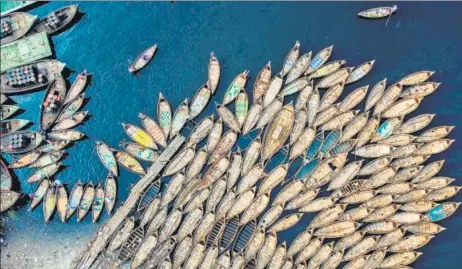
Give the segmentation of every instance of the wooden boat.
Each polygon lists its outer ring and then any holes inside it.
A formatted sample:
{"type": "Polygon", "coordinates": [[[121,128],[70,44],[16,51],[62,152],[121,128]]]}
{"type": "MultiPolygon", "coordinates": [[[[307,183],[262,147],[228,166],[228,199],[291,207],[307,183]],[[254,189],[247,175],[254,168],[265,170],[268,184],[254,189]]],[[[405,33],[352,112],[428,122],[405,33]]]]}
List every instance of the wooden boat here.
{"type": "Polygon", "coordinates": [[[109,244],[108,249],[110,251],[114,251],[120,247],[128,238],[135,225],[135,222],[133,218],[129,218],[124,221],[124,222],[121,226],[121,227],[114,236],[109,244]]]}
{"type": "Polygon", "coordinates": [[[414,262],[422,253],[413,251],[409,251],[407,252],[403,252],[391,255],[386,258],[380,263],[379,267],[382,268],[397,268],[401,266],[405,266],[414,262]]]}
{"type": "Polygon", "coordinates": [[[196,208],[196,209],[189,213],[185,218],[178,230],[177,237],[180,242],[184,239],[186,239],[192,243],[192,234],[196,229],[203,218],[204,214],[202,208],[196,208]]]}
{"type": "Polygon", "coordinates": [[[134,254],[141,244],[145,233],[143,226],[139,226],[132,231],[131,232],[126,240],[122,245],[119,251],[117,256],[116,267],[118,267],[123,263],[133,257],[134,254]]]}
{"type": "Polygon", "coordinates": [[[37,16],[32,15],[28,13],[22,12],[14,12],[1,17],[2,33],[1,44],[2,46],[9,43],[19,39],[26,35],[30,30],[36,20],[37,16]]]}
{"type": "Polygon", "coordinates": [[[65,188],[62,184],[59,184],[56,188],[56,197],[57,201],[56,205],[57,211],[59,215],[62,222],[64,223],[66,219],[66,214],[68,203],[68,197],[67,192],[65,188]]]}
{"type": "Polygon", "coordinates": [[[388,87],[381,97],[377,102],[374,107],[374,111],[372,115],[375,116],[375,115],[379,115],[390,107],[399,97],[402,91],[402,85],[400,84],[392,84],[392,85],[388,87]]]}
{"type": "Polygon", "coordinates": [[[251,106],[248,112],[243,125],[242,127],[242,131],[243,135],[247,135],[255,126],[258,122],[263,111],[263,106],[260,101],[258,101],[251,106]]]}
{"type": "Polygon", "coordinates": [[[413,86],[406,89],[401,93],[400,98],[413,98],[424,97],[429,95],[436,91],[439,86],[442,83],[430,82],[426,82],[424,83],[418,84],[413,86]]]}
{"type": "Polygon", "coordinates": [[[237,150],[237,151],[232,154],[232,160],[227,172],[227,190],[229,190],[233,188],[239,178],[241,172],[241,168],[243,164],[243,159],[242,154],[240,149],[237,150]]]}
{"type": "Polygon", "coordinates": [[[92,203],[92,220],[94,224],[98,219],[103,209],[105,202],[105,192],[102,186],[101,187],[101,183],[98,183],[94,196],[94,199],[92,203]]]}
{"type": "Polygon", "coordinates": [[[72,85],[71,86],[65,99],[64,104],[68,104],[75,100],[78,96],[82,95],[83,91],[84,90],[87,83],[89,74],[88,74],[86,70],[85,69],[82,73],[78,74],[76,79],[72,85]]]}
{"type": "Polygon", "coordinates": [[[289,215],[282,218],[272,225],[268,232],[271,233],[275,233],[286,230],[292,227],[297,224],[303,215],[305,213],[296,213],[289,215]]]}
{"type": "Polygon", "coordinates": [[[295,106],[295,112],[297,112],[301,110],[302,108],[306,108],[307,106],[308,101],[313,91],[313,88],[311,84],[300,91],[296,99],[295,106]]]}
{"type": "Polygon", "coordinates": [[[361,224],[353,221],[340,221],[321,228],[315,231],[314,235],[319,237],[321,236],[325,238],[336,238],[343,237],[347,235],[351,234],[356,231],[360,226],[361,228],[361,224]]]}
{"type": "Polygon", "coordinates": [[[30,183],[38,182],[42,180],[43,179],[48,178],[54,175],[59,169],[61,165],[61,163],[53,163],[49,165],[44,167],[37,170],[28,178],[27,182],[30,183]]]}
{"type": "Polygon", "coordinates": [[[163,93],[159,93],[159,98],[157,106],[157,115],[159,124],[164,131],[165,136],[168,137],[170,133],[172,121],[172,112],[171,107],[167,99],[166,100],[162,94],[163,93]]]}
{"type": "Polygon", "coordinates": [[[190,109],[189,107],[190,112],[189,114],[190,120],[192,120],[196,118],[204,109],[208,104],[212,94],[210,83],[211,82],[207,81],[208,82],[201,86],[194,96],[190,104],[190,109]]]}
{"type": "Polygon", "coordinates": [[[0,189],[3,190],[10,190],[12,186],[12,179],[11,175],[8,170],[8,169],[1,158],[0,161],[0,172],[1,170],[0,177],[0,189]]]}
{"type": "Polygon", "coordinates": [[[282,109],[283,105],[283,98],[282,96],[278,96],[274,101],[263,110],[259,119],[256,126],[257,129],[261,129],[271,122],[280,110],[282,109]]]}
{"type": "Polygon", "coordinates": [[[268,88],[270,83],[272,70],[271,66],[271,62],[268,62],[265,66],[259,73],[256,78],[253,90],[253,102],[254,104],[262,98],[265,94],[268,88]]]}
{"type": "Polygon", "coordinates": [[[319,154],[321,157],[326,154],[330,152],[338,143],[342,135],[342,129],[338,129],[330,132],[329,133],[324,140],[324,141],[320,149],[319,154]]]}
{"type": "Polygon", "coordinates": [[[185,178],[184,172],[180,172],[176,174],[175,174],[170,181],[167,186],[164,192],[161,200],[160,207],[168,206],[170,202],[172,202],[177,196],[181,190],[185,182],[186,176],[185,178]]]}
{"type": "Polygon", "coordinates": [[[416,116],[407,120],[393,133],[397,134],[410,134],[418,131],[421,130],[429,125],[434,118],[436,114],[423,114],[416,116]]]}
{"type": "Polygon", "coordinates": [[[186,170],[186,176],[190,179],[192,179],[198,176],[207,162],[208,154],[205,146],[200,150],[199,150],[191,161],[186,170]]]}
{"type": "Polygon", "coordinates": [[[57,202],[57,196],[56,189],[52,187],[48,189],[44,198],[43,209],[44,219],[46,223],[49,221],[52,215],[55,210],[57,202]]]}
{"type": "Polygon", "coordinates": [[[211,154],[208,163],[212,164],[216,162],[228,153],[232,148],[236,142],[238,137],[237,133],[231,130],[230,130],[222,136],[217,145],[211,154]]]}
{"type": "Polygon", "coordinates": [[[210,83],[210,87],[212,94],[215,93],[216,89],[217,89],[220,78],[220,64],[218,60],[218,59],[213,52],[211,52],[210,57],[208,68],[208,80],[210,83]]]}
{"type": "Polygon", "coordinates": [[[271,233],[267,235],[266,236],[265,240],[260,249],[257,255],[256,262],[256,267],[254,268],[265,268],[268,263],[269,263],[275,252],[277,247],[277,234],[275,233],[271,233]]]}
{"type": "Polygon", "coordinates": [[[0,212],[6,211],[8,209],[14,205],[20,196],[20,193],[18,193],[14,191],[8,190],[2,190],[4,189],[0,190],[0,212]]]}
{"type": "Polygon", "coordinates": [[[333,61],[329,62],[308,76],[310,79],[321,78],[329,75],[335,72],[341,68],[347,62],[344,60],[336,60],[338,61],[333,61]]]}
{"type": "Polygon", "coordinates": [[[70,194],[67,206],[66,213],[66,220],[70,218],[72,216],[79,206],[83,196],[84,190],[81,181],[79,180],[74,186],[70,194]]]}
{"type": "Polygon", "coordinates": [[[217,112],[220,117],[227,126],[234,131],[238,133],[239,131],[240,133],[240,128],[241,126],[235,115],[225,106],[220,104],[217,104],[216,107],[217,112]]]}
{"type": "Polygon", "coordinates": [[[319,113],[317,113],[317,115],[314,121],[313,126],[313,127],[317,127],[329,122],[333,117],[337,115],[338,110],[340,103],[337,103],[324,110],[319,113]]]}
{"type": "Polygon", "coordinates": [[[150,253],[153,251],[157,244],[157,238],[156,234],[150,234],[152,235],[147,235],[147,236],[143,241],[136,252],[130,266],[131,269],[135,269],[141,266],[147,259],[150,253]]]}
{"type": "Polygon", "coordinates": [[[207,140],[207,150],[209,153],[213,152],[216,147],[218,144],[221,138],[223,130],[223,123],[221,118],[219,118],[213,125],[207,140]]]}
{"type": "Polygon", "coordinates": [[[209,135],[212,130],[214,123],[214,115],[205,118],[198,123],[191,132],[188,138],[188,140],[185,146],[190,147],[195,145],[199,143],[209,135]]]}
{"type": "Polygon", "coordinates": [[[83,122],[88,114],[88,111],[80,111],[82,112],[78,112],[73,115],[58,122],[57,123],[52,129],[54,131],[56,131],[70,129],[78,125],[83,122]]]}
{"type": "Polygon", "coordinates": [[[237,186],[237,193],[240,194],[254,186],[263,175],[264,173],[264,163],[261,162],[257,164],[252,166],[249,170],[241,179],[238,185],[237,186]]]}
{"type": "Polygon", "coordinates": [[[294,65],[289,72],[286,79],[285,83],[286,85],[298,79],[298,78],[304,74],[307,69],[309,64],[310,64],[312,52],[307,52],[309,53],[304,54],[298,58],[294,65]]]}
{"type": "Polygon", "coordinates": [[[67,130],[55,131],[47,133],[47,136],[50,138],[59,140],[70,141],[76,141],[81,139],[86,135],[74,129],[69,129],[67,130]]]}
{"type": "Polygon", "coordinates": [[[174,138],[177,134],[179,134],[181,130],[186,123],[190,118],[189,113],[190,113],[188,103],[188,99],[185,99],[179,106],[176,110],[173,116],[173,118],[170,133],[170,139],[174,138]]]}
{"type": "Polygon", "coordinates": [[[110,215],[115,205],[117,197],[117,183],[114,176],[112,174],[108,174],[108,175],[105,182],[104,191],[104,202],[106,210],[110,215]]]}
{"type": "Polygon", "coordinates": [[[64,99],[66,96],[67,89],[66,88],[66,83],[64,79],[59,75],[48,87],[48,89],[41,106],[40,126],[42,130],[46,130],[50,128],[56,120],[60,114],[64,106],[64,99]]]}
{"type": "Polygon", "coordinates": [[[291,70],[299,56],[300,48],[300,42],[297,40],[295,44],[288,53],[284,61],[283,66],[283,67],[280,73],[282,77],[283,77],[288,74],[290,70],[291,70]]]}
{"type": "Polygon", "coordinates": [[[108,145],[101,141],[96,141],[95,144],[97,153],[99,158],[107,170],[113,174],[113,175],[118,176],[118,172],[116,159],[113,152],[111,150],[108,145]]]}
{"type": "Polygon", "coordinates": [[[371,70],[375,62],[375,60],[371,60],[360,65],[353,69],[349,76],[346,80],[345,82],[346,84],[350,84],[355,82],[361,79],[368,74],[371,70]]]}
{"type": "Polygon", "coordinates": [[[135,59],[134,63],[129,66],[128,69],[130,73],[135,73],[139,71],[145,67],[152,59],[157,49],[157,44],[154,45],[148,48],[135,59]]]}
{"type": "Polygon", "coordinates": [[[366,100],[365,108],[364,111],[368,111],[373,108],[378,101],[382,98],[386,86],[387,78],[386,78],[376,83],[378,84],[374,85],[369,94],[366,100]]]}
{"type": "Polygon", "coordinates": [[[258,224],[258,229],[260,230],[264,230],[274,223],[280,216],[282,213],[284,209],[284,204],[276,204],[269,208],[261,218],[258,224]]]}
{"type": "Polygon", "coordinates": [[[41,181],[33,195],[31,203],[29,209],[29,211],[33,210],[42,200],[47,192],[47,190],[51,187],[51,183],[50,180],[46,179],[45,179],[41,181]]]}
{"type": "Polygon", "coordinates": [[[308,116],[307,122],[309,127],[312,127],[315,121],[317,113],[319,108],[320,102],[320,96],[319,92],[317,88],[315,88],[312,93],[307,102],[307,106],[308,116]]]}
{"type": "Polygon", "coordinates": [[[247,114],[248,110],[248,104],[249,104],[248,100],[248,96],[246,92],[242,89],[236,98],[235,111],[236,118],[239,123],[241,129],[246,119],[247,114]]]}
{"type": "Polygon", "coordinates": [[[145,131],[139,127],[130,124],[122,123],[122,125],[127,135],[134,141],[144,147],[150,148],[153,149],[157,149],[156,143],[155,142],[153,138],[145,131]]]}
{"type": "Polygon", "coordinates": [[[261,156],[262,160],[266,160],[272,157],[277,151],[281,149],[284,144],[289,137],[291,131],[294,124],[295,116],[294,108],[291,102],[280,110],[268,128],[265,134],[263,141],[263,146],[261,156]]]}
{"type": "Polygon", "coordinates": [[[460,202],[448,202],[436,206],[427,212],[426,216],[430,222],[434,222],[442,220],[450,216],[457,210],[460,205],[460,202]]]}
{"type": "Polygon", "coordinates": [[[307,119],[308,115],[306,109],[307,108],[303,108],[299,111],[297,113],[296,111],[294,124],[292,132],[290,136],[289,144],[293,144],[298,141],[299,138],[305,129],[307,123],[307,119]]]}
{"type": "Polygon", "coordinates": [[[310,85],[313,89],[313,82],[311,81],[306,77],[302,77],[298,79],[285,86],[281,91],[280,95],[284,97],[287,96],[294,94],[299,92],[310,85]]]}
{"type": "Polygon", "coordinates": [[[356,89],[343,99],[343,100],[340,104],[339,108],[338,113],[343,113],[348,111],[352,109],[358,105],[360,103],[361,103],[366,96],[369,86],[370,85],[365,85],[367,86],[363,86],[356,89]]]}
{"type": "Polygon", "coordinates": [[[239,224],[242,226],[248,224],[248,223],[256,220],[266,208],[270,201],[270,191],[267,192],[267,193],[260,195],[255,198],[254,199],[250,205],[243,213],[239,224]]]}
{"type": "Polygon", "coordinates": [[[118,144],[123,148],[131,155],[134,157],[144,161],[153,162],[157,159],[159,155],[158,152],[148,148],[146,148],[135,143],[127,142],[122,142],[118,144]]]}
{"type": "Polygon", "coordinates": [[[121,151],[115,151],[115,152],[114,156],[118,163],[125,168],[130,171],[141,175],[145,175],[147,173],[146,172],[142,165],[133,157],[129,154],[125,152],[121,151]]]}
{"type": "Polygon", "coordinates": [[[353,69],[353,67],[345,67],[340,69],[339,69],[333,73],[321,79],[316,85],[317,88],[328,88],[345,81],[350,75],[353,69]]]}
{"type": "Polygon", "coordinates": [[[170,263],[170,259],[169,254],[171,253],[175,246],[177,242],[176,238],[173,236],[164,244],[163,244],[157,248],[155,248],[146,262],[144,266],[146,268],[157,268],[157,266],[165,266],[160,268],[164,268],[168,269],[171,268],[170,263]]]}
{"type": "Polygon", "coordinates": [[[265,238],[265,230],[261,229],[257,229],[254,233],[250,239],[248,244],[244,251],[244,256],[245,260],[252,260],[257,254],[259,250],[264,242],[265,238]]]}
{"type": "Polygon", "coordinates": [[[429,79],[435,72],[433,71],[420,71],[416,72],[406,76],[399,81],[398,83],[404,86],[412,86],[417,84],[422,83],[429,79]]]}
{"type": "Polygon", "coordinates": [[[30,168],[42,168],[49,165],[59,161],[63,156],[65,152],[63,151],[65,150],[60,150],[62,151],[57,151],[48,153],[42,156],[36,160],[36,161],[29,165],[30,168]]]}
{"type": "Polygon", "coordinates": [[[88,212],[92,206],[95,196],[95,189],[92,182],[89,182],[85,188],[83,194],[82,199],[78,208],[78,213],[77,222],[80,222],[85,216],[88,212]]]}
{"type": "Polygon", "coordinates": [[[239,93],[245,86],[247,82],[247,77],[250,71],[246,70],[236,76],[230,85],[227,89],[223,100],[223,105],[226,105],[230,103],[235,100],[235,99],[239,93]]]}
{"type": "MultiPolygon", "coordinates": [[[[5,94],[1,93],[0,94],[0,104],[3,104],[1,105],[5,104],[5,103],[10,101],[10,99],[5,94]]],[[[2,90],[3,92],[3,87],[2,90]]]]}
{"type": "Polygon", "coordinates": [[[11,120],[3,120],[1,121],[0,130],[0,135],[1,135],[18,131],[24,128],[31,123],[31,121],[23,119],[13,119],[11,120]]]}
{"type": "Polygon", "coordinates": [[[213,185],[210,196],[209,197],[206,203],[205,208],[206,212],[216,211],[215,210],[219,202],[220,202],[224,195],[227,190],[227,183],[226,178],[220,178],[220,179],[216,181],[213,185]]]}
{"type": "Polygon", "coordinates": [[[355,136],[364,128],[368,121],[370,112],[368,111],[362,113],[358,115],[345,126],[340,142],[344,142],[348,140],[349,140],[355,136]]]}
{"type": "Polygon", "coordinates": [[[68,27],[75,17],[78,11],[78,5],[71,5],[56,10],[49,14],[45,17],[41,19],[36,23],[31,31],[33,33],[45,32],[49,35],[53,35],[58,33],[68,27]]]}
{"type": "Polygon", "coordinates": [[[65,64],[55,60],[41,60],[30,64],[7,70],[1,74],[1,81],[0,83],[1,91],[8,94],[15,94],[22,93],[37,89],[44,87],[48,85],[61,75],[61,73],[65,66],[65,64]],[[22,70],[18,72],[30,74],[32,76],[26,81],[19,81],[17,77],[18,75],[17,70],[22,70]]]}
{"type": "Polygon", "coordinates": [[[84,99],[85,93],[81,93],[81,94],[77,96],[72,100],[68,103],[66,105],[63,109],[57,120],[59,122],[70,117],[76,113],[80,108],[83,105],[85,98],[84,99]]]}
{"type": "Polygon", "coordinates": [[[344,83],[340,83],[338,84],[333,86],[328,89],[325,93],[321,99],[320,104],[319,102],[318,112],[321,112],[331,107],[338,99],[341,95],[343,91],[344,87],[344,83]]]}
{"type": "Polygon", "coordinates": [[[439,126],[427,130],[421,134],[420,134],[416,140],[416,142],[421,142],[426,143],[435,141],[441,139],[445,138],[454,128],[454,126],[439,126]]]}
{"type": "Polygon", "coordinates": [[[344,112],[340,114],[339,114],[327,122],[323,124],[320,128],[320,130],[324,131],[328,131],[336,129],[340,129],[343,128],[343,127],[357,116],[359,112],[359,110],[349,110],[351,111],[344,112]]]}
{"type": "Polygon", "coordinates": [[[381,114],[381,117],[386,118],[399,117],[404,116],[416,110],[420,104],[423,98],[424,97],[419,97],[417,98],[413,98],[403,99],[397,102],[392,105],[386,110],[381,114]]]}
{"type": "Polygon", "coordinates": [[[180,171],[188,165],[193,159],[195,155],[195,148],[193,147],[190,147],[186,148],[175,156],[166,168],[163,175],[165,176],[169,176],[174,174],[180,171]]]}
{"type": "Polygon", "coordinates": [[[274,77],[272,78],[269,84],[268,88],[263,97],[263,105],[265,108],[271,104],[272,104],[275,99],[277,98],[280,91],[283,85],[283,78],[280,72],[274,77]]]}
{"type": "Polygon", "coordinates": [[[379,19],[384,18],[390,16],[397,10],[397,6],[395,5],[391,7],[379,7],[366,10],[359,13],[358,14],[359,17],[370,19],[379,19]]]}
{"type": "Polygon", "coordinates": [[[18,111],[19,111],[20,107],[16,105],[2,105],[1,108],[0,115],[0,119],[1,121],[5,120],[9,118],[18,111]]]}
{"type": "Polygon", "coordinates": [[[29,131],[21,131],[5,134],[1,136],[1,152],[9,154],[20,154],[29,152],[37,148],[43,142],[45,137],[42,133],[34,131],[29,131]]]}
{"type": "Polygon", "coordinates": [[[218,247],[219,245],[219,253],[223,253],[224,251],[230,247],[236,237],[239,230],[239,216],[234,216],[234,217],[228,220],[227,221],[218,242],[219,242],[218,247]]]}
{"type": "Polygon", "coordinates": [[[291,148],[289,156],[289,160],[292,160],[296,158],[296,157],[304,154],[313,142],[315,140],[316,132],[313,128],[307,127],[302,133],[297,141],[297,142],[294,143],[292,148],[291,148]]]}
{"type": "MultiPolygon", "coordinates": [[[[319,70],[330,57],[332,53],[333,47],[333,45],[323,49],[314,56],[308,67],[305,72],[305,76],[306,75],[312,74],[310,78],[314,78],[312,73],[319,70]]],[[[345,63],[341,63],[340,66],[344,64],[345,63]]]]}

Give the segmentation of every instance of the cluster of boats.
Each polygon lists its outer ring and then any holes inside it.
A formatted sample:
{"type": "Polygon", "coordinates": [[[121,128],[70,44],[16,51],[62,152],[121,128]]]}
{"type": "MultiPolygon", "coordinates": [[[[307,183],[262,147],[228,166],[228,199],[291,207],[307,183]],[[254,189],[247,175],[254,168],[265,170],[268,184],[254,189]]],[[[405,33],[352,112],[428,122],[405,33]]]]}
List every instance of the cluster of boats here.
{"type": "MultiPolygon", "coordinates": [[[[68,90],[65,79],[60,75],[66,65],[52,58],[30,63],[7,70],[1,74],[1,152],[14,156],[12,162],[7,166],[2,164],[2,170],[15,169],[26,167],[38,169],[27,179],[27,183],[40,183],[32,199],[31,209],[36,206],[44,199],[44,210],[45,220],[48,221],[56,207],[64,221],[63,206],[66,206],[67,194],[64,186],[54,184],[49,180],[60,170],[61,162],[65,156],[65,150],[71,143],[83,138],[84,134],[74,129],[86,119],[88,112],[79,110],[83,107],[85,100],[85,89],[89,75],[85,70],[77,75],[76,79],[68,90]],[[19,106],[12,104],[9,95],[22,94],[41,89],[46,88],[46,94],[41,104],[40,125],[40,131],[22,130],[32,124],[29,120],[19,119],[6,120],[19,110],[19,106]]],[[[36,21],[34,16],[24,13],[11,13],[2,18],[2,24],[7,21],[11,24],[13,32],[2,38],[2,45],[13,41],[32,33],[45,32],[50,35],[56,34],[67,27],[76,16],[78,9],[77,4],[58,9],[45,18],[36,21]]],[[[20,195],[11,190],[11,177],[2,177],[2,186],[9,186],[8,190],[2,189],[2,211],[12,206],[20,195]]]]}
{"type": "MultiPolygon", "coordinates": [[[[336,268],[343,263],[343,268],[408,268],[422,253],[417,251],[445,228],[435,223],[452,215],[461,203],[444,201],[457,194],[462,187],[451,185],[454,179],[437,175],[445,160],[426,163],[430,156],[441,153],[450,147],[454,140],[446,138],[454,126],[439,126],[424,130],[434,118],[434,114],[409,115],[417,109],[424,98],[437,90],[440,83],[428,82],[434,71],[418,71],[388,85],[385,78],[369,89],[369,85],[357,87],[340,100],[347,86],[356,83],[368,74],[374,66],[374,60],[352,67],[344,67],[346,60],[329,61],[334,47],[328,47],[313,56],[311,52],[301,55],[298,41],[285,58],[282,70],[273,76],[271,64],[267,63],[255,78],[252,103],[245,90],[249,72],[245,71],[237,75],[225,92],[222,104],[216,104],[218,119],[213,115],[201,119],[191,131],[184,148],[166,166],[161,177],[148,187],[133,214],[122,223],[108,244],[107,252],[117,254],[114,263],[118,266],[131,259],[130,268],[298,268],[336,268]],[[278,241],[278,233],[295,227],[308,212],[317,214],[307,227],[290,244],[278,241]],[[258,133],[245,150],[238,149],[239,137],[247,138],[250,133],[258,133]],[[285,157],[278,165],[266,172],[272,158],[282,153],[285,157]],[[365,108],[362,112],[357,108],[362,102],[365,108]],[[234,102],[234,111],[228,108],[234,102]]],[[[123,123],[124,130],[134,142],[121,144],[132,158],[155,163],[161,149],[168,148],[168,141],[186,130],[185,126],[201,113],[218,87],[220,76],[220,63],[212,52],[209,64],[208,81],[201,86],[190,102],[184,101],[173,113],[166,99],[160,94],[156,121],[140,113],[143,128],[123,123]]],[[[101,161],[112,174],[117,175],[117,162],[134,172],[137,165],[130,167],[117,158],[117,151],[99,141],[96,146],[101,161]]]]}

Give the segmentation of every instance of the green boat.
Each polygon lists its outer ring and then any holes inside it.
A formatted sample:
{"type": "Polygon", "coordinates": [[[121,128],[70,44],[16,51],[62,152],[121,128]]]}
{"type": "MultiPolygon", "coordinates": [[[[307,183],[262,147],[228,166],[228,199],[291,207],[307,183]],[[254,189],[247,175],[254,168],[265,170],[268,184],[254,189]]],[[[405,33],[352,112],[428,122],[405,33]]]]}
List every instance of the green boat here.
{"type": "Polygon", "coordinates": [[[42,32],[26,37],[25,37],[5,45],[2,45],[0,49],[1,53],[1,69],[0,67],[2,73],[8,69],[20,66],[26,65],[35,61],[48,57],[52,55],[52,51],[47,33],[46,32],[42,32]]]}
{"type": "Polygon", "coordinates": [[[0,5],[1,16],[4,16],[10,13],[24,8],[37,2],[38,1],[2,1],[1,0],[0,5]]]}

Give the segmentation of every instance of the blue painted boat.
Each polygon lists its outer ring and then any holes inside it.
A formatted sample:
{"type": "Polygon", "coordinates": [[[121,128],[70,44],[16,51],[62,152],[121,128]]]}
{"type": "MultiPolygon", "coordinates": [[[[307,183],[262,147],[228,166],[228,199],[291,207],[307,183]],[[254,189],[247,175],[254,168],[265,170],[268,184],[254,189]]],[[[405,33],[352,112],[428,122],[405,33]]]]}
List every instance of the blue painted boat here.
{"type": "Polygon", "coordinates": [[[305,157],[306,157],[307,160],[312,160],[318,153],[323,143],[324,139],[324,132],[321,132],[317,134],[314,140],[308,149],[305,157]]]}
{"type": "Polygon", "coordinates": [[[336,146],[340,139],[342,134],[342,131],[340,130],[335,130],[333,131],[332,131],[327,135],[321,148],[319,153],[321,157],[322,156],[328,153],[336,146]]]}
{"type": "Polygon", "coordinates": [[[300,170],[296,175],[296,179],[299,180],[303,180],[309,177],[309,176],[320,163],[321,159],[317,158],[306,163],[300,170]]]}

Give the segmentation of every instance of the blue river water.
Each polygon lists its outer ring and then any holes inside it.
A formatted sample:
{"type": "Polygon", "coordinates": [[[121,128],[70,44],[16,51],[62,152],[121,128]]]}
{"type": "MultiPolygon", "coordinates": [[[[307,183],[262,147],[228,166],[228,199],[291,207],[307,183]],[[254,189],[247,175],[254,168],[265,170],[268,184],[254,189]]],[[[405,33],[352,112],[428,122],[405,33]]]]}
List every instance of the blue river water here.
{"type": "MultiPolygon", "coordinates": [[[[63,163],[68,167],[55,177],[67,185],[69,190],[77,180],[103,182],[107,173],[96,155],[93,142],[101,139],[115,148],[120,141],[129,141],[121,126],[122,121],[142,126],[137,115],[142,111],[155,118],[158,93],[162,92],[175,109],[185,98],[191,98],[195,92],[207,79],[207,66],[210,52],[214,51],[221,63],[222,74],[219,88],[213,100],[220,102],[228,85],[237,74],[248,68],[251,78],[246,89],[250,94],[257,72],[270,60],[274,70],[279,71],[285,56],[296,40],[300,40],[302,53],[312,50],[314,54],[326,46],[334,45],[333,59],[345,59],[351,67],[372,59],[377,59],[372,72],[359,82],[347,87],[344,93],[350,92],[358,86],[373,84],[387,76],[389,83],[396,81],[405,75],[420,70],[436,70],[432,80],[443,83],[437,92],[426,98],[414,114],[431,113],[437,114],[430,126],[456,125],[449,137],[458,139],[462,134],[462,18],[460,14],[462,3],[399,3],[399,10],[385,26],[385,20],[373,21],[358,19],[356,13],[383,3],[338,2],[334,3],[244,2],[204,2],[200,3],[182,2],[83,2],[78,5],[86,15],[71,29],[53,38],[56,57],[74,71],[69,78],[70,82],[84,69],[93,74],[91,84],[86,91],[86,97],[91,98],[85,108],[92,117],[77,129],[88,135],[89,139],[79,142],[68,150],[69,155],[63,163]],[[160,46],[153,62],[136,77],[127,72],[128,63],[153,42],[160,46]]],[[[442,269],[460,269],[462,238],[462,209],[451,217],[438,223],[448,228],[420,250],[424,253],[415,264],[415,268],[442,269]]],[[[44,224],[41,206],[29,213],[26,204],[17,211],[8,212],[7,225],[30,234],[52,233],[57,237],[72,238],[95,233],[97,228],[109,218],[105,212],[97,224],[92,224],[89,216],[79,224],[74,217],[67,223],[61,224],[57,216],[48,224],[44,224]]],[[[462,148],[459,140],[448,150],[430,160],[447,159],[440,175],[456,178],[455,184],[461,185],[462,167],[462,148]]],[[[39,107],[44,91],[12,98],[26,111],[18,117],[32,120],[36,123],[31,129],[38,129],[39,107]]],[[[138,177],[121,168],[118,205],[126,199],[131,185],[137,182],[138,177]]],[[[295,227],[278,235],[280,241],[290,241],[305,228],[315,214],[308,214],[295,227]]],[[[32,169],[16,170],[23,193],[32,193],[36,186],[25,182],[32,169]]],[[[70,3],[51,2],[34,9],[31,13],[43,16],[55,9],[70,3]]],[[[200,118],[215,111],[212,102],[200,118]]],[[[462,201],[460,193],[451,200],[462,201]]],[[[242,139],[241,147],[245,147],[249,141],[242,139]]],[[[6,234],[13,239],[16,234],[6,234]]]]}

